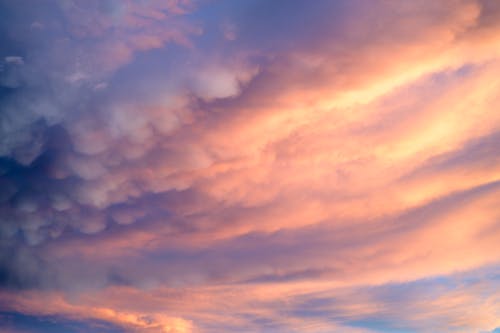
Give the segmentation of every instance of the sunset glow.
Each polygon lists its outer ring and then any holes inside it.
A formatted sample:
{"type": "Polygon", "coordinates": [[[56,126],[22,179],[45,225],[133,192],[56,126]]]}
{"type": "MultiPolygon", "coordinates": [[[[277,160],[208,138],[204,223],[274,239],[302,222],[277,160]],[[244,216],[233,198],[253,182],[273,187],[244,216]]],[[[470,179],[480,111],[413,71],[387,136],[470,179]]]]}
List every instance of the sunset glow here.
{"type": "Polygon", "coordinates": [[[310,333],[429,332],[500,333],[500,0],[393,1],[379,0],[0,0],[0,333],[310,333]]]}

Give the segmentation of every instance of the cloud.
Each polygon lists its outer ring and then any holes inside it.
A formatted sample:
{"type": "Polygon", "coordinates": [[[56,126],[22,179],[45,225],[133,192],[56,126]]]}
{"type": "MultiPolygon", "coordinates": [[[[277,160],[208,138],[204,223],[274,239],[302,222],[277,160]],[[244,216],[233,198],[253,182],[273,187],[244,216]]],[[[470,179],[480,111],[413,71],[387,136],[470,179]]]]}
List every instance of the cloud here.
{"type": "Polygon", "coordinates": [[[45,1],[33,7],[21,2],[5,6],[9,17],[3,24],[2,30],[8,29],[8,43],[21,46],[26,54],[22,56],[6,56],[2,79],[2,87],[13,89],[2,93],[4,95],[2,119],[2,155],[8,156],[27,166],[42,153],[43,141],[43,133],[46,128],[65,121],[80,110],[91,107],[85,104],[85,96],[91,95],[90,86],[102,84],[119,68],[131,62],[136,53],[162,47],[169,42],[184,44],[188,43],[188,35],[195,33],[195,28],[182,23],[178,17],[185,11],[179,2],[156,3],[150,7],[133,2],[120,3],[111,0],[105,5],[96,0],[85,3],[78,1],[45,1]],[[35,126],[41,129],[41,139],[33,133],[35,126]],[[41,29],[33,29],[34,22],[41,29]]]}
{"type": "Polygon", "coordinates": [[[499,55],[498,40],[500,7],[493,1],[453,0],[445,4],[436,2],[403,3],[362,1],[319,1],[313,5],[284,1],[201,2],[179,1],[72,1],[4,4],[0,56],[0,309],[30,316],[57,316],[84,321],[103,320],[131,332],[214,332],[237,331],[274,332],[366,332],[390,330],[427,331],[490,331],[498,326],[496,275],[483,269],[496,270],[499,260],[499,186],[498,149],[499,55]]]}
{"type": "MultiPolygon", "coordinates": [[[[466,332],[477,328],[494,329],[498,324],[498,309],[495,305],[498,300],[497,286],[498,280],[490,268],[451,276],[420,280],[409,283],[392,283],[379,286],[335,287],[328,283],[269,283],[247,284],[243,287],[236,284],[223,286],[195,287],[191,289],[161,288],[148,291],[141,291],[127,287],[115,287],[102,291],[78,296],[68,300],[56,294],[49,294],[53,308],[44,307],[33,294],[15,300],[12,307],[32,311],[32,315],[43,316],[55,311],[69,315],[76,319],[99,318],[133,330],[134,324],[138,327],[154,327],[162,320],[153,314],[157,311],[170,311],[194,318],[204,332],[216,332],[222,329],[245,330],[265,329],[280,332],[323,332],[339,330],[350,332],[366,332],[395,330],[416,331],[440,330],[466,332]],[[134,313],[146,308],[149,314],[136,321],[134,313]],[[106,310],[103,306],[118,309],[114,311],[106,310]]],[[[165,323],[178,324],[181,333],[184,321],[165,318],[165,323]]],[[[10,300],[14,295],[2,295],[10,300]]]]}

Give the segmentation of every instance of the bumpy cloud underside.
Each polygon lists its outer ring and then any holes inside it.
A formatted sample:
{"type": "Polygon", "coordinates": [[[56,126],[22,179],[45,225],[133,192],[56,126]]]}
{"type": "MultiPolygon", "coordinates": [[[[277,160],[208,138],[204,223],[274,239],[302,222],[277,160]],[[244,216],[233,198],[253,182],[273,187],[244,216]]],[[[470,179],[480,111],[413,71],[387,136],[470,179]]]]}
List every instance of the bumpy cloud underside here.
{"type": "Polygon", "coordinates": [[[62,332],[211,333],[240,332],[499,332],[500,319],[500,2],[493,0],[404,1],[254,0],[191,1],[187,0],[0,0],[0,331],[12,333],[62,332]]]}

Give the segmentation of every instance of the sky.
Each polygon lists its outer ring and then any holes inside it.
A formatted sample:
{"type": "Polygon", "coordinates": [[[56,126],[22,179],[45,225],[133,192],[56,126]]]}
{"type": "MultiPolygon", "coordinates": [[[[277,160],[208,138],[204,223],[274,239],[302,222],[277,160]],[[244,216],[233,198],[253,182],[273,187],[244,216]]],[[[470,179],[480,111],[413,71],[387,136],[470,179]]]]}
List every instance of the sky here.
{"type": "Polygon", "coordinates": [[[500,2],[496,0],[397,1],[375,0],[0,0],[0,333],[373,333],[500,332],[500,40],[500,2]]]}

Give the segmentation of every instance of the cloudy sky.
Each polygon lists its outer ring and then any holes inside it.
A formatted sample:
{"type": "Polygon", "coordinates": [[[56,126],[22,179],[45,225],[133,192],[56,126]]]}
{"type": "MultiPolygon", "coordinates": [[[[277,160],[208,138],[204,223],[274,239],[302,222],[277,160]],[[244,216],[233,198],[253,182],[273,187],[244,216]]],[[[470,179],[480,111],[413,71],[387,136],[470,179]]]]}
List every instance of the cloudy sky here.
{"type": "Polygon", "coordinates": [[[500,2],[496,0],[395,1],[375,0],[0,0],[0,332],[13,333],[309,333],[432,332],[499,333],[500,327],[500,2]]]}

